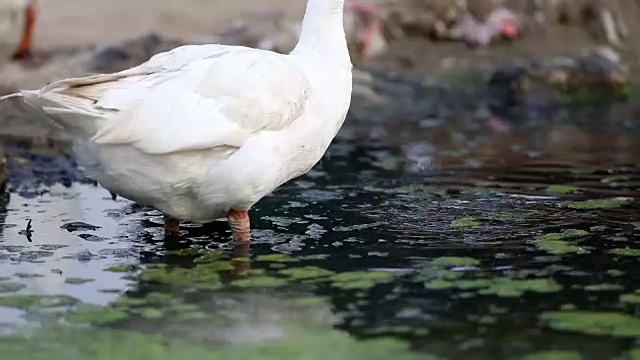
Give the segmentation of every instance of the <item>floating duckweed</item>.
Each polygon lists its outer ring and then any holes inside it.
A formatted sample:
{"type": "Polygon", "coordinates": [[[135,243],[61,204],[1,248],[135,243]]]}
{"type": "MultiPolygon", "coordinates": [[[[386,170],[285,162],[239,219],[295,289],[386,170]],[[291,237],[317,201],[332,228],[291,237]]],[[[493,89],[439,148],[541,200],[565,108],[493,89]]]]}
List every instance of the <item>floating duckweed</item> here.
{"type": "Polygon", "coordinates": [[[477,322],[480,324],[488,325],[497,323],[497,319],[495,316],[487,315],[483,315],[477,319],[477,322]]]}
{"type": "Polygon", "coordinates": [[[476,266],[480,265],[480,261],[474,258],[468,257],[439,257],[431,260],[430,265],[444,267],[459,267],[472,266],[476,266]]]}
{"type": "Polygon", "coordinates": [[[281,263],[290,262],[294,262],[298,261],[297,259],[285,254],[266,254],[264,255],[260,255],[256,256],[255,260],[257,261],[268,262],[276,262],[281,263]]]}
{"type": "Polygon", "coordinates": [[[546,312],[542,314],[541,319],[546,322],[552,329],[582,333],[592,335],[604,335],[618,337],[636,337],[640,336],[640,319],[626,314],[613,312],[568,311],[562,311],[558,312],[546,312]]]}
{"type": "Polygon", "coordinates": [[[115,300],[112,304],[112,306],[117,307],[127,308],[141,305],[146,304],[150,302],[147,298],[137,298],[126,296],[122,296],[115,300]]]}
{"type": "Polygon", "coordinates": [[[332,286],[343,289],[365,289],[370,288],[379,283],[387,282],[393,280],[393,274],[388,272],[380,271],[357,271],[355,272],[347,272],[334,275],[330,279],[332,282],[332,286]]]}
{"type": "Polygon", "coordinates": [[[69,306],[76,305],[79,301],[73,297],[67,296],[49,296],[27,295],[13,295],[9,296],[0,297],[0,306],[12,307],[23,310],[35,310],[49,308],[69,306]]]}
{"type": "MultiPolygon", "coordinates": [[[[26,336],[16,336],[6,335],[1,337],[3,358],[16,359],[113,359],[124,360],[147,359],[161,360],[178,359],[256,359],[269,360],[292,359],[319,360],[328,358],[337,359],[382,359],[413,360],[439,360],[437,356],[412,352],[406,343],[395,339],[383,338],[360,341],[342,332],[315,328],[307,329],[301,326],[293,327],[287,332],[293,334],[288,338],[211,347],[204,344],[157,335],[150,335],[132,331],[105,329],[85,329],[63,328],[56,331],[45,329],[33,332],[26,336]]],[[[392,331],[405,333],[407,327],[390,327],[392,331]]]]}
{"type": "Polygon", "coordinates": [[[624,287],[620,285],[616,284],[592,284],[594,285],[589,285],[584,288],[587,291],[620,291],[624,289],[624,287]]]}
{"type": "Polygon", "coordinates": [[[546,188],[546,192],[556,195],[565,195],[575,193],[576,193],[580,190],[578,188],[574,186],[567,185],[553,184],[555,185],[551,185],[546,188]]]}
{"type": "Polygon", "coordinates": [[[627,303],[636,304],[640,304],[640,294],[636,293],[631,293],[629,294],[624,294],[620,296],[620,302],[627,303]]]}
{"type": "Polygon", "coordinates": [[[584,254],[588,252],[581,247],[570,243],[566,241],[562,240],[539,240],[534,243],[538,249],[542,250],[554,255],[577,254],[584,254]]]}
{"type": "Polygon", "coordinates": [[[286,279],[279,278],[266,276],[257,276],[259,277],[254,277],[232,281],[231,284],[232,286],[243,287],[256,287],[260,288],[271,287],[277,287],[285,285],[288,283],[286,279]]]}
{"type": "Polygon", "coordinates": [[[612,277],[619,277],[624,275],[625,273],[624,271],[616,269],[610,269],[606,271],[607,274],[612,277]]]}
{"type": "Polygon", "coordinates": [[[424,286],[430,289],[448,289],[452,288],[464,290],[477,290],[480,295],[495,295],[501,297],[517,297],[522,295],[526,292],[530,292],[547,293],[561,291],[561,286],[552,279],[513,279],[504,277],[502,278],[461,279],[457,280],[445,280],[437,279],[426,283],[424,286]]]}
{"type": "Polygon", "coordinates": [[[580,353],[573,351],[544,351],[546,352],[541,352],[527,355],[521,358],[521,360],[582,360],[583,358],[580,353]]]}
{"type": "Polygon", "coordinates": [[[599,209],[607,209],[620,207],[629,203],[633,200],[629,198],[617,197],[618,198],[602,199],[595,199],[583,201],[577,201],[567,202],[567,206],[570,208],[575,209],[594,210],[599,209]]]}
{"type": "Polygon", "coordinates": [[[13,282],[0,282],[0,293],[7,293],[16,292],[26,287],[26,285],[21,283],[13,282]]]}
{"type": "Polygon", "coordinates": [[[157,319],[162,318],[164,314],[162,310],[156,308],[150,307],[140,308],[139,311],[140,315],[144,318],[149,319],[157,319]]]}
{"type": "Polygon", "coordinates": [[[640,249],[629,248],[627,247],[625,248],[621,248],[609,250],[608,253],[619,256],[639,257],[640,255],[640,249]]]}
{"type": "Polygon", "coordinates": [[[103,324],[111,323],[117,321],[123,320],[128,318],[128,314],[124,311],[119,309],[89,305],[83,305],[73,312],[64,317],[66,320],[73,323],[80,323],[103,324]]]}
{"type": "Polygon", "coordinates": [[[301,280],[314,279],[331,276],[335,274],[335,272],[317,267],[309,266],[304,267],[291,268],[280,270],[279,273],[288,277],[295,280],[301,280]]]}
{"type": "Polygon", "coordinates": [[[308,297],[304,297],[293,299],[292,301],[295,305],[302,306],[311,306],[323,304],[327,302],[327,299],[323,297],[310,296],[308,297]]]}
{"type": "Polygon", "coordinates": [[[610,360],[640,360],[640,348],[636,349],[633,349],[626,352],[610,360]]]}
{"type": "Polygon", "coordinates": [[[583,237],[589,235],[588,231],[577,229],[567,229],[560,233],[552,233],[540,236],[535,240],[546,241],[554,241],[572,239],[583,237]]]}
{"type": "Polygon", "coordinates": [[[480,225],[482,223],[476,219],[472,217],[465,217],[451,221],[451,227],[454,228],[462,228],[475,227],[480,225]]]}
{"type": "Polygon", "coordinates": [[[159,266],[145,269],[139,276],[139,279],[145,281],[155,281],[167,284],[182,286],[191,286],[199,288],[206,288],[211,289],[221,287],[221,282],[219,274],[214,271],[207,266],[198,265],[193,268],[172,267],[164,266],[159,266]]]}
{"type": "Polygon", "coordinates": [[[565,304],[561,305],[560,309],[564,311],[575,310],[577,309],[577,306],[575,304],[567,303],[569,304],[565,304]]]}
{"type": "Polygon", "coordinates": [[[34,273],[28,273],[18,272],[13,275],[19,278],[39,278],[45,276],[40,274],[34,273]]]}
{"type": "Polygon", "coordinates": [[[516,279],[498,278],[492,285],[485,289],[480,290],[479,294],[486,295],[495,295],[501,297],[517,297],[522,295],[526,292],[548,293],[560,291],[562,287],[552,279],[526,279],[522,280],[516,279]]]}
{"type": "Polygon", "coordinates": [[[126,264],[120,264],[118,265],[114,265],[109,267],[105,269],[105,271],[121,273],[131,272],[131,271],[135,270],[135,266],[134,265],[126,264]]]}
{"type": "Polygon", "coordinates": [[[437,290],[444,289],[452,288],[456,286],[456,285],[457,284],[452,281],[439,279],[436,279],[425,283],[425,287],[429,289],[437,290]]]}
{"type": "Polygon", "coordinates": [[[72,277],[65,279],[65,281],[66,284],[77,285],[81,285],[90,282],[94,281],[94,279],[85,278],[72,277]]]}

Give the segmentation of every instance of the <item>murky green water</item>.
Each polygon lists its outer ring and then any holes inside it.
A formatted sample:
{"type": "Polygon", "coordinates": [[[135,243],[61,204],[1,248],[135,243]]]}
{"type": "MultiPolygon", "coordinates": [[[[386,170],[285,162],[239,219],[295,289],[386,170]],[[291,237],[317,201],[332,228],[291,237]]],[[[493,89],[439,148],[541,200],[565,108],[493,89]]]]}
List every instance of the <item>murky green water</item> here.
{"type": "Polygon", "coordinates": [[[8,359],[88,358],[111,359],[360,359],[582,359],[640,359],[640,350],[632,352],[640,335],[640,269],[639,140],[634,128],[616,124],[587,127],[563,121],[537,126],[521,126],[510,133],[490,132],[483,123],[464,122],[445,127],[426,118],[413,124],[361,125],[347,126],[319,166],[262,201],[252,214],[253,248],[229,248],[227,225],[222,221],[206,226],[184,226],[180,243],[164,243],[161,214],[123,200],[112,201],[107,190],[86,185],[56,186],[40,197],[27,199],[13,192],[0,221],[0,332],[0,355],[8,359]],[[33,234],[23,231],[30,218],[33,234]]]}

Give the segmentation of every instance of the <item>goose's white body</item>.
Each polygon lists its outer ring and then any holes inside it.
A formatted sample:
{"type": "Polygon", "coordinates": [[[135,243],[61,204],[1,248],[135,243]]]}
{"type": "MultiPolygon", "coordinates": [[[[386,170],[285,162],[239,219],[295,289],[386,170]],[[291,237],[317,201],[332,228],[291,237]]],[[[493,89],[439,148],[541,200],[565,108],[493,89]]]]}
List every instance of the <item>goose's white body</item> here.
{"type": "Polygon", "coordinates": [[[297,49],[286,55],[244,47],[216,45],[190,45],[156,55],[142,65],[117,73],[62,80],[35,91],[21,91],[26,103],[42,110],[71,134],[79,161],[88,175],[112,192],[141,204],[152,206],[174,218],[199,222],[207,222],[226,215],[229,210],[246,211],[262,198],[287,181],[306,172],[320,160],[344,121],[351,99],[351,66],[342,24],[343,0],[309,0],[297,49]]]}

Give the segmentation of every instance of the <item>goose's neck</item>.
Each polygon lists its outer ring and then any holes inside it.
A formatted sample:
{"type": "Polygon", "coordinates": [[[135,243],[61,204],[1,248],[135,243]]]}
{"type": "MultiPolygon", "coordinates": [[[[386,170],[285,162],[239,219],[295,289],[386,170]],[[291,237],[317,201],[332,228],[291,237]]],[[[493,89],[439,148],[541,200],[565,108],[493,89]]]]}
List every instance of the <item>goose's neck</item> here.
{"type": "Polygon", "coordinates": [[[327,60],[329,57],[337,60],[349,60],[349,56],[348,51],[344,28],[343,17],[345,0],[308,0],[299,40],[292,54],[308,55],[320,59],[327,60]]]}

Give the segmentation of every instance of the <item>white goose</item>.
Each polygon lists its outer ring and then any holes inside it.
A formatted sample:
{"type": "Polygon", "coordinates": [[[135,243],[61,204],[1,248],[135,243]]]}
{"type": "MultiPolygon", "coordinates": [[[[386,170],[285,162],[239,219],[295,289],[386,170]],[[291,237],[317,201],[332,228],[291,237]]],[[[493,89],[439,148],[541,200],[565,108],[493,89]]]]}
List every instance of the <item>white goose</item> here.
{"type": "Polygon", "coordinates": [[[289,180],[307,172],[320,160],[343,123],[350,105],[352,84],[351,65],[343,25],[344,0],[308,0],[300,37],[295,49],[287,55],[245,47],[212,44],[182,46],[154,56],[147,62],[125,71],[57,81],[38,90],[20,92],[7,97],[22,97],[26,103],[43,111],[71,135],[78,160],[88,175],[112,192],[138,203],[154,207],[165,214],[165,231],[167,235],[177,235],[180,220],[205,223],[227,215],[236,243],[250,242],[248,210],[262,198],[289,180]]]}

